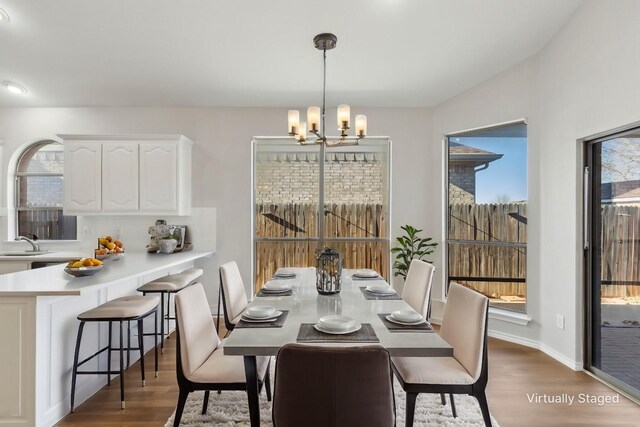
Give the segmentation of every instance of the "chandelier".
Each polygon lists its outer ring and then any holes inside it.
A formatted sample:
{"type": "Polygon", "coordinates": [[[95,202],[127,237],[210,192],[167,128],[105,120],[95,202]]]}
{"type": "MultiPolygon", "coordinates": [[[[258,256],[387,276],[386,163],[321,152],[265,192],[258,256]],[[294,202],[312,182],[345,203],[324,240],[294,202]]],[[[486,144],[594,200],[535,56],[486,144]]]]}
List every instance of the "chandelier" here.
{"type": "Polygon", "coordinates": [[[323,33],[315,36],[313,41],[316,48],[323,51],[323,91],[322,108],[315,106],[309,107],[307,111],[307,122],[300,122],[300,115],[298,110],[288,110],[288,134],[296,139],[299,144],[325,144],[330,146],[341,145],[354,145],[358,144],[359,140],[366,136],[367,128],[367,119],[365,115],[355,115],[355,125],[356,137],[349,137],[346,131],[350,129],[350,107],[345,104],[339,105],[337,109],[337,123],[340,136],[338,140],[328,140],[325,133],[325,112],[326,90],[326,51],[335,48],[337,43],[337,38],[334,34],[328,33],[323,33]],[[307,141],[307,133],[315,134],[316,138],[311,141],[307,141]]]}

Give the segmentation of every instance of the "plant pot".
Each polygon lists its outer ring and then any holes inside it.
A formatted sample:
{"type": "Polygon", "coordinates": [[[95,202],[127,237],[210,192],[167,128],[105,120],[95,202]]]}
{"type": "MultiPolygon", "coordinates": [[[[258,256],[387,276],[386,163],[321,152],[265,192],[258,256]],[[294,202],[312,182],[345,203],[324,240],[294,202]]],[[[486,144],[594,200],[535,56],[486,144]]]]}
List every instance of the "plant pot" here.
{"type": "Polygon", "coordinates": [[[163,239],[159,241],[159,252],[169,254],[173,252],[176,248],[178,243],[177,240],[173,239],[163,239]]]}

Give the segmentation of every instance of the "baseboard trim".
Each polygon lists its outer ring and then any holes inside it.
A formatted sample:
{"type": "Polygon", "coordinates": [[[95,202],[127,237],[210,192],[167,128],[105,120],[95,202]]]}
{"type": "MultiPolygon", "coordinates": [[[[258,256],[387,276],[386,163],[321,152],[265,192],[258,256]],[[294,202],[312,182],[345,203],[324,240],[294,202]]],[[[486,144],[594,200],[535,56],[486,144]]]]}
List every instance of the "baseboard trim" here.
{"type": "Polygon", "coordinates": [[[574,361],[558,352],[550,347],[537,341],[498,331],[492,330],[488,330],[488,336],[499,339],[539,350],[571,369],[575,371],[583,371],[582,362],[574,361]]]}

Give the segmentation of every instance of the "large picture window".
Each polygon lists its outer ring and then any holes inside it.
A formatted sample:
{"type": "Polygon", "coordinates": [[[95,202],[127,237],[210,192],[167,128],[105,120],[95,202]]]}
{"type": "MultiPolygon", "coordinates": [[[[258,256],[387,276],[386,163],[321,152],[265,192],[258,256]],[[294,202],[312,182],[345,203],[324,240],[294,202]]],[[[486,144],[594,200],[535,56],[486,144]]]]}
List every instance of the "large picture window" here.
{"type": "Polygon", "coordinates": [[[490,297],[490,306],[526,312],[527,207],[527,130],[524,122],[510,124],[450,135],[446,139],[448,156],[447,167],[447,190],[448,198],[447,229],[447,283],[456,282],[490,297]]]}
{"type": "Polygon", "coordinates": [[[16,235],[20,235],[41,240],[76,240],[76,216],[64,216],[62,212],[63,194],[63,168],[64,162],[62,145],[53,141],[43,141],[31,146],[26,150],[18,161],[16,173],[16,235]]]}
{"type": "Polygon", "coordinates": [[[315,250],[326,246],[339,250],[344,268],[372,268],[390,280],[389,241],[390,144],[387,138],[367,138],[357,146],[325,147],[318,145],[300,146],[285,138],[257,138],[254,142],[254,252],[255,287],[259,288],[280,267],[304,267],[315,266],[315,250]]]}

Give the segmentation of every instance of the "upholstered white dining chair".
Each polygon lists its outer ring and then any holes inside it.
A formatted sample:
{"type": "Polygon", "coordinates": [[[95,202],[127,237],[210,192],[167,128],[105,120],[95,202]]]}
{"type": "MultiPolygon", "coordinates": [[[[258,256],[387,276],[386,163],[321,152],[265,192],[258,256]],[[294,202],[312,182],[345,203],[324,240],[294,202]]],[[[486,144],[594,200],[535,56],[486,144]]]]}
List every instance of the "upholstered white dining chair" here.
{"type": "Polygon", "coordinates": [[[224,318],[227,331],[232,331],[246,308],[248,303],[241,275],[237,264],[234,260],[220,266],[219,270],[220,276],[220,282],[222,297],[222,303],[224,311],[224,318]]]}
{"type": "Polygon", "coordinates": [[[478,400],[485,424],[490,427],[491,421],[485,390],[488,381],[487,340],[488,298],[474,291],[452,282],[450,286],[439,335],[453,347],[453,357],[393,357],[392,363],[395,374],[406,393],[406,427],[412,426],[413,422],[416,398],[419,393],[449,393],[451,397],[452,409],[455,417],[453,394],[470,394],[478,400]]]}
{"type": "Polygon", "coordinates": [[[410,264],[402,293],[402,299],[406,302],[426,319],[429,311],[431,288],[435,267],[427,262],[417,259],[413,259],[410,264]]]}
{"type": "MultiPolygon", "coordinates": [[[[177,346],[177,360],[176,365],[179,394],[174,423],[174,427],[179,426],[180,421],[188,394],[193,391],[200,390],[205,390],[202,414],[206,414],[209,398],[210,390],[246,390],[246,380],[243,356],[224,356],[221,342],[218,336],[202,284],[198,282],[176,294],[175,299],[177,346]]],[[[270,357],[264,356],[257,356],[256,360],[260,391],[264,383],[268,400],[271,400],[270,380],[269,373],[270,357]]]]}

